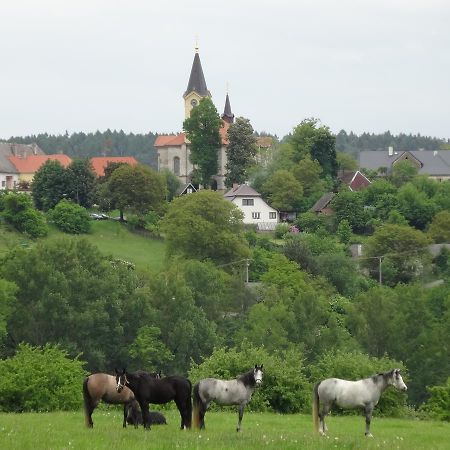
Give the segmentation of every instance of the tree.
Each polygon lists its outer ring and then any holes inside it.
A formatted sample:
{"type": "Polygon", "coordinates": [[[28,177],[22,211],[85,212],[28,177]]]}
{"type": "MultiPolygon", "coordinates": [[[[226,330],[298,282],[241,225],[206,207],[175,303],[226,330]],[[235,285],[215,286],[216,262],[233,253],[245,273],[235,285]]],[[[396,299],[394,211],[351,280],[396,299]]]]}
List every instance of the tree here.
{"type": "Polygon", "coordinates": [[[226,164],[227,173],[225,183],[227,187],[232,187],[234,183],[241,184],[247,180],[247,170],[253,159],[256,154],[256,140],[253,129],[248,118],[238,117],[234,123],[229,126],[228,133],[228,137],[229,143],[227,147],[227,166],[226,164]]]}
{"type": "Polygon", "coordinates": [[[183,128],[190,143],[190,160],[196,167],[200,183],[206,187],[210,187],[212,182],[212,178],[218,171],[218,151],[222,144],[220,135],[221,119],[215,107],[210,98],[206,97],[201,99],[198,106],[192,109],[190,117],[185,120],[183,124],[183,128]]]}
{"type": "Polygon", "coordinates": [[[165,179],[167,196],[167,201],[172,201],[176,196],[181,184],[178,177],[172,172],[167,169],[163,169],[160,173],[165,179]]]}
{"type": "Polygon", "coordinates": [[[34,175],[32,185],[32,195],[36,208],[40,210],[46,211],[52,208],[63,198],[68,195],[67,188],[67,177],[66,170],[57,160],[47,160],[34,175]]]}
{"type": "Polygon", "coordinates": [[[296,179],[292,173],[286,170],[278,170],[263,184],[263,192],[268,199],[270,205],[277,210],[290,211],[297,209],[297,206],[301,199],[303,194],[303,188],[300,182],[296,179]]]}
{"type": "Polygon", "coordinates": [[[73,161],[66,170],[66,178],[67,188],[66,190],[67,198],[71,199],[78,204],[86,208],[92,206],[94,190],[96,181],[96,176],[88,159],[78,159],[73,161]]]}
{"type": "Polygon", "coordinates": [[[441,211],[434,216],[428,230],[429,234],[436,243],[446,243],[450,242],[450,211],[441,211]]]}
{"type": "Polygon", "coordinates": [[[403,160],[398,162],[393,165],[392,170],[391,181],[395,186],[399,187],[406,183],[410,181],[417,175],[418,171],[418,167],[411,162],[407,160],[403,160]]]}
{"type": "Polygon", "coordinates": [[[357,162],[350,154],[343,152],[338,151],[336,154],[336,158],[337,166],[338,170],[345,171],[354,171],[358,169],[358,164],[357,162]]]}
{"type": "Polygon", "coordinates": [[[345,245],[349,244],[352,234],[352,229],[347,219],[343,219],[338,225],[336,233],[341,243],[345,244],[345,245]]]}
{"type": "Polygon", "coordinates": [[[111,198],[112,204],[119,209],[121,221],[123,220],[125,208],[142,215],[151,210],[159,211],[163,207],[166,196],[166,188],[164,178],[153,170],[140,165],[132,166],[128,165],[124,165],[117,168],[112,174],[108,183],[108,188],[111,198]]]}
{"type": "Polygon", "coordinates": [[[324,188],[324,184],[320,177],[323,170],[321,166],[317,160],[312,160],[310,156],[308,155],[298,163],[293,169],[293,173],[296,178],[302,185],[305,197],[311,195],[314,191],[318,191],[323,192],[324,188]]]}
{"type": "Polygon", "coordinates": [[[361,193],[344,190],[338,193],[333,199],[331,203],[336,219],[339,223],[346,219],[354,232],[364,232],[370,216],[364,208],[363,198],[361,193]]]}
{"type": "Polygon", "coordinates": [[[168,255],[172,256],[178,254],[191,259],[205,260],[210,259],[220,264],[230,263],[248,257],[249,251],[243,232],[242,212],[232,203],[224,199],[222,195],[218,193],[204,190],[199,192],[177,198],[169,205],[167,213],[163,219],[161,225],[162,229],[166,236],[166,246],[168,255]]]}
{"type": "Polygon", "coordinates": [[[336,177],[337,169],[337,163],[335,145],[335,138],[332,134],[329,128],[323,125],[319,127],[319,120],[311,118],[304,120],[294,128],[293,132],[287,141],[293,146],[293,161],[297,163],[308,155],[310,156],[312,160],[317,160],[321,166],[323,171],[323,177],[327,176],[336,177]]]}

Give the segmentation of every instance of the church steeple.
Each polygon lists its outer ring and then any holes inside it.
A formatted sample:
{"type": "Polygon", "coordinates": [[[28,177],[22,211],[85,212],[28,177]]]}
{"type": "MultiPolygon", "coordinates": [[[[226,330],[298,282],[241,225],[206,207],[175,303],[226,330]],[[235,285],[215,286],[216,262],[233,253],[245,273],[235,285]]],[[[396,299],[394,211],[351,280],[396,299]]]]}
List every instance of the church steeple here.
{"type": "Polygon", "coordinates": [[[189,117],[191,109],[197,105],[201,98],[207,97],[211,97],[210,91],[208,91],[198,51],[198,47],[196,45],[196,51],[193,62],[187,88],[183,95],[185,102],[185,117],[189,117]]]}
{"type": "Polygon", "coordinates": [[[224,111],[221,117],[226,122],[230,124],[234,122],[234,115],[231,110],[230,102],[228,93],[227,92],[226,97],[224,111]]]}

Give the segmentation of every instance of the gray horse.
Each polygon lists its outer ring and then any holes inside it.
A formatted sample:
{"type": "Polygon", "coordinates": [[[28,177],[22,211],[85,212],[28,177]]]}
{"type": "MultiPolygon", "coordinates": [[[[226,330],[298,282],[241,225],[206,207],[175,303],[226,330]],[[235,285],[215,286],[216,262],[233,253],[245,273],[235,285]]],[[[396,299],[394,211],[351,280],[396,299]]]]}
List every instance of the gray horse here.
{"type": "Polygon", "coordinates": [[[255,387],[261,385],[263,376],[263,365],[259,366],[255,364],[255,368],[250,370],[246,373],[232,380],[223,380],[211,378],[204,379],[200,381],[194,386],[193,395],[193,421],[195,426],[199,428],[205,428],[204,417],[210,402],[213,401],[220,405],[239,405],[239,417],[236,431],[240,431],[245,406],[247,405],[250,400],[255,387]]]}
{"type": "Polygon", "coordinates": [[[323,435],[327,432],[327,428],[325,424],[325,418],[334,403],[343,408],[347,409],[360,407],[364,409],[366,422],[365,435],[371,438],[370,427],[372,413],[382,394],[389,386],[393,386],[397,389],[406,392],[407,388],[400,374],[400,369],[394,369],[388,372],[378,374],[368,378],[356,381],[350,381],[334,378],[329,378],[318,383],[314,386],[313,405],[313,418],[316,431],[323,435]],[[320,404],[322,404],[322,408],[320,411],[320,404]]]}

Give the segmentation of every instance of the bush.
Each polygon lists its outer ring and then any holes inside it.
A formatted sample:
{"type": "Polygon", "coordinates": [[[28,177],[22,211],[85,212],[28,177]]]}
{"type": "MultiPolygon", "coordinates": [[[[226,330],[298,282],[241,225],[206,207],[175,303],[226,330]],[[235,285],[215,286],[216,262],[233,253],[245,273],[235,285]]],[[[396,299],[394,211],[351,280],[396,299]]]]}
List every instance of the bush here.
{"type": "Polygon", "coordinates": [[[282,239],[285,234],[289,232],[289,226],[291,226],[287,223],[280,223],[276,225],[275,232],[275,238],[280,239],[282,239]]]}
{"type": "Polygon", "coordinates": [[[14,193],[10,193],[3,196],[3,216],[6,222],[13,226],[18,231],[26,234],[33,238],[46,236],[48,232],[48,228],[44,216],[39,212],[33,208],[31,197],[26,194],[14,193]]]}
{"type": "Polygon", "coordinates": [[[445,385],[428,387],[427,390],[431,395],[429,399],[421,408],[421,410],[429,414],[432,418],[446,421],[450,421],[450,378],[448,378],[445,385]]]}
{"type": "MultiPolygon", "coordinates": [[[[350,380],[355,380],[367,378],[374,374],[388,371],[397,368],[404,369],[403,364],[387,357],[378,358],[359,352],[350,352],[337,351],[326,353],[320,356],[316,362],[310,368],[310,378],[313,384],[327,378],[333,377],[350,380]]],[[[393,416],[398,417],[406,414],[406,400],[405,395],[393,388],[385,391],[381,397],[379,403],[376,408],[376,414],[383,416],[393,416]]],[[[402,376],[407,384],[405,377],[405,371],[403,371],[402,376]]]]}
{"type": "Polygon", "coordinates": [[[82,367],[84,363],[77,358],[73,360],[69,359],[66,352],[57,346],[47,344],[43,348],[31,346],[27,344],[20,344],[14,357],[0,361],[0,411],[7,412],[34,412],[64,410],[74,410],[80,408],[81,400],[81,388],[85,372],[82,367]]]}
{"type": "Polygon", "coordinates": [[[216,349],[211,356],[199,365],[193,365],[188,375],[194,384],[204,378],[213,377],[224,379],[232,379],[253,368],[255,364],[264,364],[264,374],[262,387],[256,389],[249,404],[249,408],[254,411],[263,411],[269,409],[282,413],[310,412],[312,388],[306,379],[302,353],[296,349],[287,350],[276,354],[270,353],[263,347],[251,347],[248,341],[243,341],[239,348],[225,349],[227,348],[216,349]]]}
{"type": "Polygon", "coordinates": [[[63,199],[53,209],[48,212],[48,217],[61,231],[72,234],[79,234],[88,233],[90,230],[90,218],[87,210],[83,207],[70,201],[63,199]]]}

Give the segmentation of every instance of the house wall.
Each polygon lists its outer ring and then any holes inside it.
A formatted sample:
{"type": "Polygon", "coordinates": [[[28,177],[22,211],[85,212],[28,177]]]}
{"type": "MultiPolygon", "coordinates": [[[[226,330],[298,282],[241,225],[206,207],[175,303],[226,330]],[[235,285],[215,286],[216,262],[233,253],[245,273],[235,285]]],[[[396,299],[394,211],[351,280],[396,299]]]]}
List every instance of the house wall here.
{"type": "Polygon", "coordinates": [[[10,189],[14,189],[19,180],[19,178],[18,174],[4,173],[0,173],[0,189],[3,190],[10,189]]]}
{"type": "Polygon", "coordinates": [[[244,214],[243,222],[246,224],[269,223],[277,223],[279,218],[277,210],[269,206],[262,198],[258,197],[237,197],[232,201],[244,214]],[[248,199],[254,199],[254,205],[243,205],[243,199],[248,199]],[[276,218],[272,219],[271,220],[269,212],[276,212],[276,218]],[[253,217],[252,213],[260,213],[260,218],[255,218],[253,217]]]}

